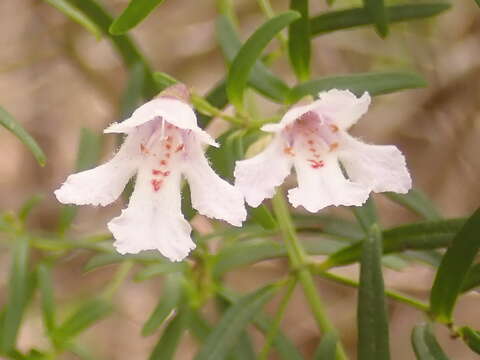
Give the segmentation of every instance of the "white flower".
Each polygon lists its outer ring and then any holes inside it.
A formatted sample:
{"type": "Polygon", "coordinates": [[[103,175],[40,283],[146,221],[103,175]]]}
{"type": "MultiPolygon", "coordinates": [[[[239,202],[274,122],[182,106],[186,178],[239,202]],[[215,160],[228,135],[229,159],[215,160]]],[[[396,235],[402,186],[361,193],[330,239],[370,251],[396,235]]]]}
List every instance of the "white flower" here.
{"type": "Polygon", "coordinates": [[[358,99],[351,91],[334,89],[319,94],[319,99],[311,104],[290,109],[278,124],[263,125],[262,130],[274,133],[274,139],[263,152],[252,158],[236,162],[235,172],[236,185],[244,195],[248,204],[254,207],[258,206],[265,198],[270,198],[274,195],[275,187],[281,185],[290,172],[293,164],[297,173],[298,187],[288,191],[289,200],[294,207],[301,205],[310,212],[315,212],[330,205],[359,206],[365,202],[371,191],[378,192],[391,191],[405,194],[411,187],[411,179],[405,163],[405,158],[395,146],[372,145],[366,144],[350,136],[347,131],[368,109],[371,97],[366,93],[358,99]],[[340,162],[349,178],[344,177],[340,162]]]}
{"type": "Polygon", "coordinates": [[[114,245],[119,253],[137,253],[142,250],[157,249],[165,256],[174,261],[181,261],[195,246],[190,237],[191,228],[181,212],[181,176],[185,176],[189,184],[191,192],[192,206],[202,214],[212,218],[223,219],[236,226],[240,226],[246,215],[243,197],[239,191],[221,178],[211,169],[202,149],[202,143],[218,146],[210,136],[197,126],[196,117],[191,107],[180,99],[185,99],[188,92],[184,85],[177,85],[161,93],[160,96],[137,109],[130,118],[120,123],[114,123],[106,129],[104,133],[124,133],[128,134],[118,153],[108,162],[93,169],[70,175],[65,182],[55,193],[58,200],[66,204],[75,204],[108,205],[119,197],[130,178],[136,174],[136,183],[127,208],[123,210],[121,215],[111,220],[108,225],[116,240],[114,245]]]}

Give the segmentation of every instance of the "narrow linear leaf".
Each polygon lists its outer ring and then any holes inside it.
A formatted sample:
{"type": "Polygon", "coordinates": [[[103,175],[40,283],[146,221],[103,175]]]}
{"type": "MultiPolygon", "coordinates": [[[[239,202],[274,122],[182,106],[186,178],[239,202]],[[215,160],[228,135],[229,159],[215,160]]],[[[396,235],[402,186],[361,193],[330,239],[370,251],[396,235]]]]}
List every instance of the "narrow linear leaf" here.
{"type": "Polygon", "coordinates": [[[309,11],[309,0],[290,0],[290,9],[299,12],[301,16],[300,18],[289,25],[289,35],[288,46],[289,58],[296,75],[300,81],[305,81],[309,79],[310,75],[311,42],[309,11]]]}
{"type": "Polygon", "coordinates": [[[363,0],[364,7],[370,17],[373,21],[377,32],[383,39],[388,33],[388,17],[387,12],[385,6],[384,0],[363,0]]]}
{"type": "Polygon", "coordinates": [[[167,74],[163,72],[155,72],[153,75],[155,81],[157,85],[158,90],[160,91],[168,87],[177,83],[178,83],[178,80],[167,74]]]}
{"type": "Polygon", "coordinates": [[[4,109],[0,106],[0,125],[4,127],[15,135],[32,153],[40,166],[44,166],[46,162],[46,157],[44,153],[37,143],[20,124],[15,120],[11,114],[10,114],[4,109]]]}
{"type": "Polygon", "coordinates": [[[314,360],[336,360],[336,353],[338,337],[334,332],[328,332],[323,335],[321,341],[316,351],[314,356],[314,360]]]}
{"type": "Polygon", "coordinates": [[[140,62],[133,65],[130,69],[129,79],[125,89],[123,93],[120,105],[120,113],[121,119],[125,119],[131,116],[134,110],[142,103],[144,99],[143,94],[143,90],[145,82],[146,72],[143,64],[140,62]]]}
{"type": "Polygon", "coordinates": [[[84,267],[84,271],[91,271],[99,267],[122,262],[129,260],[134,260],[142,262],[159,262],[163,260],[159,255],[146,253],[144,254],[137,254],[123,255],[116,253],[108,253],[93,255],[84,267]]]}
{"type": "Polygon", "coordinates": [[[112,310],[112,305],[108,302],[102,299],[94,299],[88,301],[81,306],[72,314],[56,329],[52,335],[56,342],[60,344],[65,343],[70,339],[82,332],[95,323],[107,316],[112,310]]]}
{"type": "MultiPolygon", "coordinates": [[[[81,128],[80,141],[78,146],[76,164],[75,168],[77,172],[89,169],[95,166],[99,159],[101,154],[102,140],[101,136],[86,128],[81,128]]],[[[77,207],[71,205],[67,205],[62,207],[59,217],[59,221],[58,230],[60,234],[64,234],[70,227],[77,213],[77,207]]]]}
{"type": "Polygon", "coordinates": [[[367,200],[362,206],[358,207],[357,206],[351,207],[352,211],[353,211],[358,222],[363,229],[365,233],[368,233],[371,228],[374,224],[378,223],[377,213],[374,201],[371,196],[367,200]]]}
{"type": "MultiPolygon", "coordinates": [[[[262,63],[258,59],[254,65],[248,80],[248,84],[266,97],[278,102],[283,102],[289,90],[288,85],[284,83],[281,79],[276,76],[262,63]]],[[[242,44],[231,21],[226,16],[219,16],[216,23],[216,32],[218,41],[225,57],[230,64],[233,61],[242,46],[242,44]]],[[[212,105],[216,105],[210,101],[209,101],[212,105]]]]}
{"type": "Polygon", "coordinates": [[[424,87],[428,84],[421,76],[413,73],[403,72],[371,72],[369,73],[361,73],[350,75],[344,75],[325,77],[303,83],[292,88],[288,96],[287,100],[291,105],[308,95],[317,97],[319,92],[328,90],[333,88],[340,89],[347,89],[359,96],[366,92],[373,96],[395,92],[403,90],[424,87]]]}
{"type": "MultiPolygon", "coordinates": [[[[449,219],[451,220],[429,221],[405,225],[383,231],[382,237],[383,239],[383,253],[386,254],[396,252],[401,252],[407,250],[420,250],[441,248],[449,246],[456,234],[465,223],[465,219],[449,219]]],[[[345,247],[330,256],[325,263],[326,267],[340,266],[349,264],[358,261],[361,253],[362,241],[361,241],[345,247]]]]}
{"type": "Polygon", "coordinates": [[[452,322],[452,314],[457,298],[461,291],[464,281],[480,247],[480,207],[467,221],[455,237],[446,252],[438,269],[432,289],[430,298],[431,314],[438,321],[448,323],[452,322]]]}
{"type": "Polygon", "coordinates": [[[55,327],[55,307],[53,289],[52,276],[51,271],[48,265],[44,264],[40,264],[37,270],[38,282],[41,295],[42,312],[44,325],[48,333],[52,333],[55,327]]]}
{"type": "Polygon", "coordinates": [[[468,327],[462,327],[459,331],[461,334],[464,341],[468,346],[471,350],[478,354],[480,354],[480,332],[474,330],[468,327]]]}
{"type": "Polygon", "coordinates": [[[157,305],[145,324],[142,329],[142,335],[147,336],[153,333],[165,320],[178,304],[182,293],[182,276],[179,274],[168,274],[165,279],[162,295],[157,305]]]}
{"type": "Polygon", "coordinates": [[[289,11],[272,18],[265,23],[248,39],[238,52],[231,65],[227,80],[227,94],[232,104],[239,109],[243,109],[243,97],[245,88],[253,67],[263,50],[276,34],[293,21],[301,17],[297,12],[289,11]]]}
{"type": "MultiPolygon", "coordinates": [[[[280,328],[276,336],[273,341],[273,344],[277,352],[283,360],[302,360],[303,358],[293,343],[283,333],[280,328]]],[[[253,320],[254,324],[262,333],[266,335],[273,325],[273,320],[271,319],[260,311],[259,310],[253,320]]],[[[223,289],[218,294],[231,304],[239,303],[238,302],[241,297],[231,291],[223,289]]]]}
{"type": "Polygon", "coordinates": [[[390,192],[384,194],[393,201],[409,209],[415,213],[423,217],[428,220],[440,220],[441,216],[433,204],[424,193],[417,189],[412,189],[406,194],[401,194],[390,192]]]}
{"type": "Polygon", "coordinates": [[[1,326],[0,337],[0,352],[5,353],[10,351],[15,347],[18,333],[27,302],[28,296],[28,262],[29,246],[28,239],[22,236],[17,238],[13,252],[11,269],[9,277],[6,310],[1,326]]]}
{"type": "Polygon", "coordinates": [[[413,329],[411,338],[412,344],[417,360],[449,360],[439,345],[434,335],[432,327],[430,324],[422,324],[418,325],[413,329]]]}
{"type": "Polygon", "coordinates": [[[251,321],[256,314],[267,301],[270,300],[276,290],[275,286],[267,286],[243,297],[226,311],[219,323],[208,337],[194,360],[224,360],[225,356],[236,343],[240,334],[251,321]]]}
{"type": "Polygon", "coordinates": [[[155,8],[161,4],[165,0],[131,0],[127,7],[118,18],[116,18],[109,28],[109,32],[114,35],[118,35],[123,34],[137,25],[152,12],[155,8]]]}
{"type": "MultiPolygon", "coordinates": [[[[362,8],[353,8],[349,9],[327,12],[315,17],[311,18],[311,32],[312,36],[316,36],[339,30],[349,29],[361,26],[373,25],[373,23],[366,9],[362,8]]],[[[451,4],[444,2],[432,2],[427,3],[396,5],[386,7],[386,9],[389,23],[394,23],[426,18],[438,15],[451,8],[451,4]]]]}
{"type": "Polygon", "coordinates": [[[137,272],[134,277],[135,281],[143,281],[159,275],[169,274],[175,272],[182,272],[188,269],[187,263],[183,262],[177,262],[173,263],[169,262],[164,263],[148,265],[143,269],[137,272]]]}
{"type": "Polygon", "coordinates": [[[71,4],[77,8],[89,18],[106,35],[126,65],[130,68],[138,63],[143,63],[146,75],[145,79],[144,90],[143,88],[145,98],[150,98],[154,96],[158,93],[153,77],[153,73],[150,66],[137,46],[131,38],[127,35],[123,35],[115,36],[109,33],[109,28],[113,20],[112,16],[95,0],[68,0],[71,4]]]}
{"type": "Polygon", "coordinates": [[[479,286],[480,286],[480,263],[477,263],[470,268],[463,282],[461,292],[465,292],[473,289],[479,286]]]}
{"type": "Polygon", "coordinates": [[[256,208],[249,208],[248,210],[251,217],[254,221],[260,225],[265,229],[270,230],[276,229],[278,226],[276,220],[270,210],[266,206],[262,204],[256,208]]]}
{"type": "Polygon", "coordinates": [[[42,194],[36,194],[32,196],[29,199],[23,203],[18,213],[18,216],[21,221],[25,222],[33,209],[35,208],[44,200],[45,196],[42,194]]]}
{"type": "Polygon", "coordinates": [[[102,32],[100,28],[83,13],[79,9],[72,5],[69,1],[65,0],[43,0],[45,1],[73,20],[83,27],[92,34],[99,40],[102,36],[102,32]]]}
{"type": "Polygon", "coordinates": [[[179,343],[183,332],[185,328],[188,323],[188,316],[189,318],[188,310],[184,309],[184,310],[180,312],[173,318],[165,329],[158,341],[151,354],[148,360],[168,360],[173,359],[179,343]]]}
{"type": "Polygon", "coordinates": [[[360,265],[360,280],[358,298],[357,316],[358,330],[358,360],[386,360],[390,359],[389,346],[389,336],[388,319],[386,306],[381,262],[382,250],[382,242],[381,233],[378,227],[375,225],[370,229],[368,237],[363,241],[362,253],[360,265]]]}

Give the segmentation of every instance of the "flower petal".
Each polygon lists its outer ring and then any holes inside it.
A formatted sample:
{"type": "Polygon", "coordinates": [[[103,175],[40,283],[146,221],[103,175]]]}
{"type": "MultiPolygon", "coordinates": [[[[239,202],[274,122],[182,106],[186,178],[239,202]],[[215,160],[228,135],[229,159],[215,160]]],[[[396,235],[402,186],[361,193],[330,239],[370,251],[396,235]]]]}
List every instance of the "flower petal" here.
{"type": "Polygon", "coordinates": [[[295,207],[301,205],[307,210],[311,212],[316,212],[325,207],[332,205],[358,206],[363,204],[368,197],[370,189],[347,180],[343,175],[336,157],[332,154],[328,154],[321,162],[322,166],[314,166],[305,158],[297,157],[295,161],[295,166],[299,187],[289,190],[288,195],[290,203],[295,207]]]}
{"type": "Polygon", "coordinates": [[[259,206],[265,198],[272,198],[275,193],[275,187],[280,186],[290,173],[292,164],[292,156],[285,153],[285,143],[281,134],[277,134],[264,151],[254,157],[245,160],[237,161],[234,173],[235,179],[235,186],[241,191],[249,205],[253,207],[259,206]]]}
{"type": "Polygon", "coordinates": [[[187,137],[186,153],[182,168],[190,186],[192,206],[199,211],[199,213],[209,217],[224,220],[236,226],[240,226],[245,219],[247,214],[245,209],[243,196],[239,190],[218,176],[210,166],[205,156],[202,148],[199,142],[191,136],[187,137]]]}
{"type": "Polygon", "coordinates": [[[117,154],[108,162],[95,168],[70,175],[59,189],[54,192],[59,202],[66,204],[86,205],[86,204],[106,206],[117,199],[120,195],[131,177],[136,173],[140,144],[143,138],[142,132],[138,130],[128,135],[117,154]]]}
{"type": "Polygon", "coordinates": [[[375,192],[393,191],[399,193],[407,193],[411,187],[412,183],[410,175],[406,166],[405,158],[397,147],[390,145],[369,145],[357,140],[344,132],[342,139],[340,148],[338,155],[347,172],[350,179],[355,182],[371,188],[375,192]]]}
{"type": "Polygon", "coordinates": [[[262,126],[261,129],[266,132],[272,132],[274,133],[282,131],[287,126],[293,123],[297,120],[304,114],[315,109],[317,106],[317,102],[313,102],[313,103],[306,105],[294,107],[287,111],[279,123],[270,123],[262,126]]]}
{"type": "Polygon", "coordinates": [[[181,129],[193,131],[201,141],[213,146],[218,146],[214,139],[207,133],[198,127],[196,116],[192,108],[187,104],[180,100],[169,98],[157,98],[148,102],[141,106],[133,113],[131,117],[119,123],[114,123],[104,130],[105,133],[129,133],[135,128],[157,118],[161,118],[173,125],[181,129]]]}
{"type": "Polygon", "coordinates": [[[108,223],[108,227],[116,239],[114,246],[120,254],[137,253],[143,250],[157,249],[163,255],[173,261],[179,261],[185,258],[195,246],[190,237],[191,228],[189,224],[184,218],[181,212],[180,181],[180,176],[178,172],[170,174],[168,181],[164,182],[161,189],[157,192],[152,189],[150,167],[144,165],[137,176],[137,181],[127,209],[123,210],[121,215],[113,219],[108,223]]]}
{"type": "Polygon", "coordinates": [[[370,95],[366,92],[358,99],[353,93],[348,90],[343,90],[333,89],[326,92],[319,93],[319,100],[315,101],[316,107],[315,111],[320,115],[329,117],[333,124],[337,125],[341,129],[348,129],[358,121],[367,111],[371,101],[370,95]]]}

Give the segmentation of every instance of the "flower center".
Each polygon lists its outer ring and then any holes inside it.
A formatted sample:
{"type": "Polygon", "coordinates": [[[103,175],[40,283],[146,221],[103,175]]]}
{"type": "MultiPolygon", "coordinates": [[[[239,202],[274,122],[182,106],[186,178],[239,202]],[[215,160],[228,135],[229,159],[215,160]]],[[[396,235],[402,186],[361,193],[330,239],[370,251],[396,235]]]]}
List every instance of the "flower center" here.
{"type": "Polygon", "coordinates": [[[182,129],[168,123],[160,118],[154,125],[152,134],[145,143],[140,144],[140,149],[143,155],[149,158],[152,165],[150,174],[151,176],[150,184],[153,192],[158,192],[166,182],[172,171],[172,165],[177,158],[185,151],[185,146],[182,129]]]}
{"type": "Polygon", "coordinates": [[[326,153],[330,152],[338,148],[339,142],[339,138],[338,134],[339,128],[329,118],[320,116],[313,111],[309,111],[300,116],[289,130],[291,132],[293,147],[286,147],[285,152],[290,155],[294,156],[296,151],[306,154],[306,160],[312,169],[318,169],[324,166],[324,162],[321,158],[326,153]]]}

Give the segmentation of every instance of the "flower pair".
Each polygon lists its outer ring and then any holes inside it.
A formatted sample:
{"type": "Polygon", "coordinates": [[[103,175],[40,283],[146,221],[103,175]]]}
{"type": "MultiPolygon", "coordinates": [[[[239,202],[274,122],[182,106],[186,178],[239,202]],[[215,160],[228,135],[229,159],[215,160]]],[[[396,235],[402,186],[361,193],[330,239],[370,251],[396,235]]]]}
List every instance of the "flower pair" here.
{"type": "Polygon", "coordinates": [[[273,141],[264,151],[255,157],[237,162],[235,172],[235,187],[224,181],[211,169],[202,149],[202,144],[219,146],[209,135],[197,126],[195,113],[188,103],[189,94],[185,85],[176,85],[167,89],[156,98],[137,109],[130,118],[120,123],[115,123],[105,129],[104,133],[126,133],[126,139],[112,160],[96,168],[71,175],[55,193],[59,202],[80,205],[108,205],[119,197],[130,178],[136,175],[136,183],[127,208],[120,215],[109,222],[108,227],[116,240],[114,245],[119,253],[137,253],[142,250],[157,249],[172,261],[182,261],[195,246],[190,236],[191,228],[181,213],[181,179],[183,175],[190,185],[192,206],[201,214],[226,221],[240,227],[247,215],[244,205],[244,198],[250,206],[257,207],[264,199],[274,196],[275,187],[281,185],[294,165],[297,174],[298,187],[289,191],[289,199],[294,207],[301,205],[309,211],[315,212],[328,205],[360,205],[365,202],[370,192],[392,191],[404,193],[410,189],[411,182],[403,156],[395,146],[366,145],[345,133],[368,109],[370,98],[366,93],[359,99],[348,91],[332,90],[321,94],[318,100],[307,106],[296,107],[287,112],[279,124],[266,124],[261,130],[274,133],[273,141]],[[343,175],[339,160],[345,168],[348,178],[343,175]]]}

